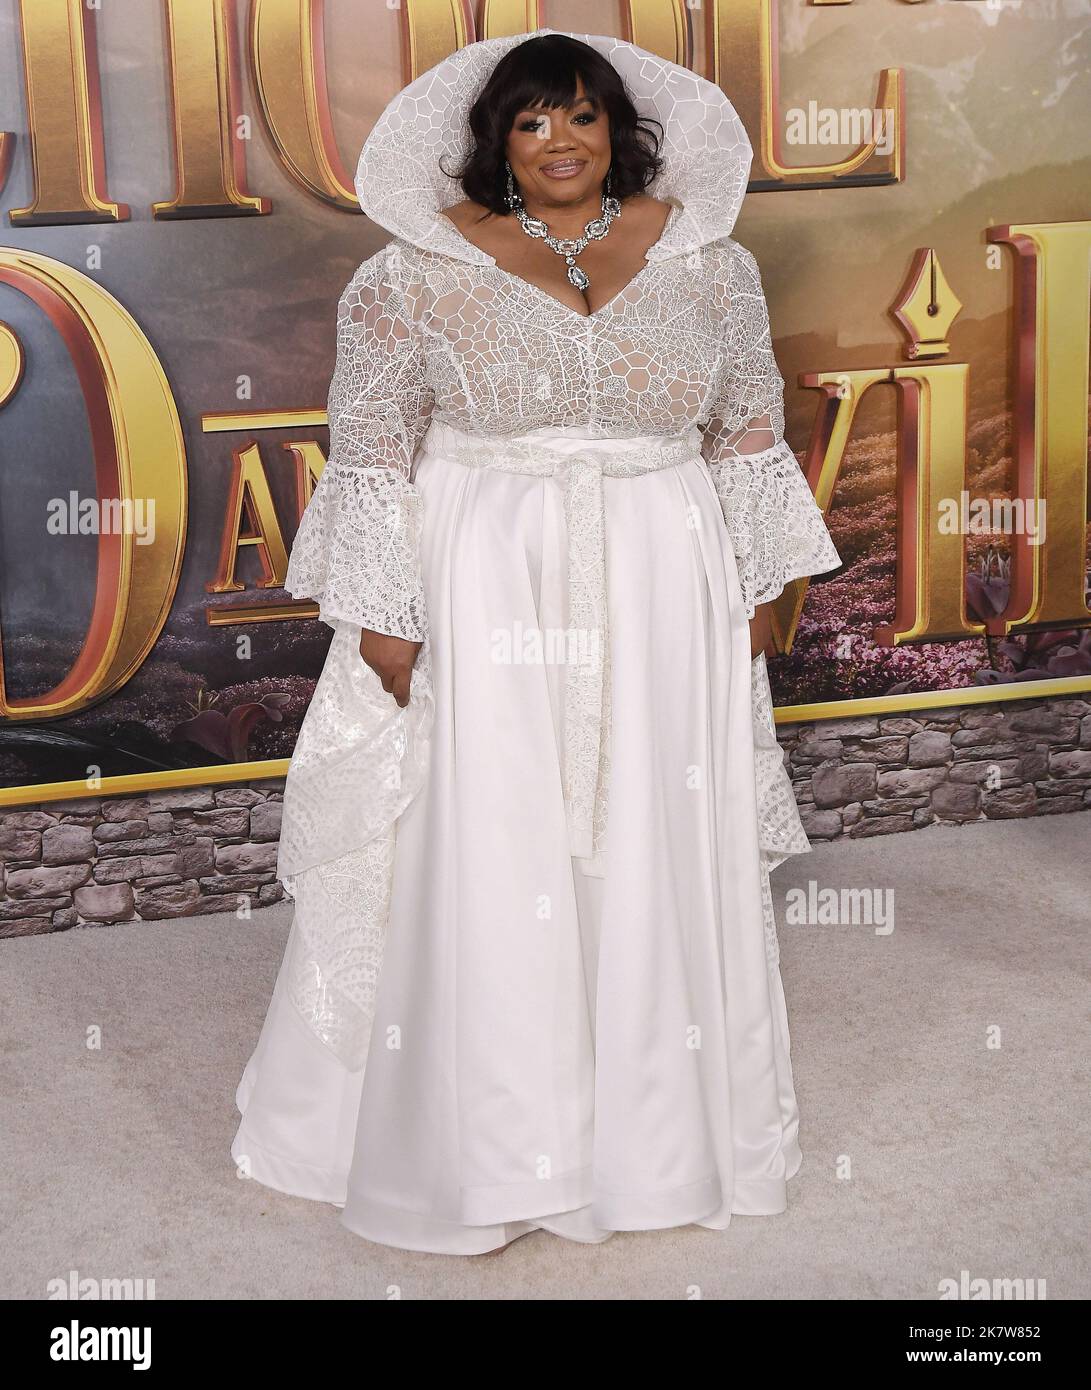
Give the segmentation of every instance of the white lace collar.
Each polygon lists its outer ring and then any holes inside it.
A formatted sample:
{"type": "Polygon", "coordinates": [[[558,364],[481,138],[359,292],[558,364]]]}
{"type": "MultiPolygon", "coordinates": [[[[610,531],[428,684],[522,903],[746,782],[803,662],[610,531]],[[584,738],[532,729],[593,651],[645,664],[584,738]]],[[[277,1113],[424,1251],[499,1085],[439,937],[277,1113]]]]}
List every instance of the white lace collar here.
{"type": "MultiPolygon", "coordinates": [[[[395,97],[380,116],[361,152],[354,184],[361,207],[374,222],[411,244],[473,264],[494,264],[494,258],[468,240],[441,211],[461,198],[460,186],[441,171],[439,158],[448,169],[457,170],[469,149],[468,112],[498,60],[512,48],[530,38],[565,32],[542,27],[531,33],[476,42],[461,49],[419,77],[395,97]]],[[[640,114],[655,117],[663,126],[663,168],[646,192],[676,205],[660,238],[646,255],[649,263],[677,257],[730,234],[746,191],[753,150],[738,114],[720,89],[699,75],[615,37],[569,34],[600,51],[621,74],[640,114]]]]}

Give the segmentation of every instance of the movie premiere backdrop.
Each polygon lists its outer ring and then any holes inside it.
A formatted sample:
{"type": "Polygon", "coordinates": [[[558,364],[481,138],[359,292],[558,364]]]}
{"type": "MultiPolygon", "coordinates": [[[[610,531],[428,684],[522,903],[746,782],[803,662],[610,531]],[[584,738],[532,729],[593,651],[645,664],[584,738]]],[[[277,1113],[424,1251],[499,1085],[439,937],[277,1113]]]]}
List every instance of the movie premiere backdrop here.
{"type": "Polygon", "coordinates": [[[1091,269],[1091,27],[1087,0],[636,0],[631,3],[416,0],[0,0],[0,797],[10,806],[115,791],[225,783],[284,774],[331,632],[281,588],[295,527],[324,465],[337,299],[356,266],[388,238],[360,213],[352,190],[356,156],[378,113],[402,85],[473,39],[549,28],[616,34],[714,79],[739,109],[755,151],[749,195],[734,233],[761,264],[786,394],[787,431],[845,560],[840,571],[791,584],[774,609],[779,654],[769,665],[779,722],[1091,691],[1091,613],[1088,606],[1088,408],[1091,269]]]}

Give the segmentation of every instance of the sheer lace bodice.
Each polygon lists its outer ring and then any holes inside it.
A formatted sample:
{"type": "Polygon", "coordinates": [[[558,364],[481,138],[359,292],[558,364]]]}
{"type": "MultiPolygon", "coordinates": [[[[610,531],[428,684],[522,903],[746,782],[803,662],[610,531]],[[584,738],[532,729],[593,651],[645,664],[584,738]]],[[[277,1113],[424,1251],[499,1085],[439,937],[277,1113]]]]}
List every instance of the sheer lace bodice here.
{"type": "Polygon", "coordinates": [[[473,263],[396,238],[360,266],[339,301],[336,366],[329,394],[330,456],[293,546],[286,588],[319,599],[323,619],[339,618],[401,637],[423,640],[426,621],[415,553],[421,516],[412,477],[413,456],[431,418],[489,437],[522,434],[540,427],[580,427],[593,437],[683,436],[695,425],[704,431],[703,452],[719,496],[738,563],[748,617],[794,577],[826,571],[841,562],[795,457],[783,439],[783,381],[775,361],[760,275],[753,255],[728,236],[675,257],[649,261],[612,301],[585,316],[541,288],[491,263],[473,263]]]}

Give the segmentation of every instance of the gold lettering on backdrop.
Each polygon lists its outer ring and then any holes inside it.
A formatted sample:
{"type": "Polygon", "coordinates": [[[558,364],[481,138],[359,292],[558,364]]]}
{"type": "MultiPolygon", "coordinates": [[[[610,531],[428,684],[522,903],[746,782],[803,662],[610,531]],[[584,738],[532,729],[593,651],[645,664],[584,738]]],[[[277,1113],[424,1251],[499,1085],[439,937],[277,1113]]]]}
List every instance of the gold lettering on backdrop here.
{"type": "MultiPolygon", "coordinates": [[[[1043,533],[1026,527],[1011,534],[1012,590],[1005,612],[982,623],[968,621],[965,609],[965,531],[940,526],[940,502],[960,496],[965,488],[969,366],[961,363],[928,365],[927,357],[947,352],[946,334],[962,306],[940,270],[932,249],[919,248],[893,312],[912,339],[907,355],[917,358],[915,366],[858,371],[801,374],[799,384],[826,392],[812,431],[806,473],[820,507],[828,509],[856,410],[863,395],[875,382],[889,381],[898,393],[896,506],[896,604],[893,622],[875,627],[872,640],[884,646],[1088,624],[1091,614],[1085,597],[1088,523],[1087,386],[1091,355],[1091,222],[1003,226],[988,230],[989,241],[1010,244],[1017,253],[1015,424],[1018,497],[1050,516],[1043,533]]],[[[801,578],[790,583],[773,608],[774,635],[780,650],[789,651],[809,582],[801,578]]]]}
{"type": "Polygon", "coordinates": [[[933,248],[925,247],[917,250],[904,283],[892,309],[893,315],[905,330],[908,341],[904,354],[911,360],[946,356],[950,350],[948,339],[951,327],[963,307],[946,277],[933,248]]]}
{"type": "Polygon", "coordinates": [[[872,633],[876,644],[895,645],[982,636],[984,627],[967,619],[965,588],[965,535],[959,530],[939,526],[941,500],[959,496],[965,485],[969,366],[965,363],[921,364],[891,369],[890,379],[897,392],[896,597],[893,623],[877,626],[872,633]]]}
{"type": "MultiPolygon", "coordinates": [[[[621,0],[619,37],[683,66],[691,67],[693,58],[693,31],[689,11],[700,7],[694,0],[621,0]]],[[[549,17],[543,18],[543,7],[535,0],[484,0],[480,10],[480,38],[494,38],[523,34],[551,24],[549,17]]],[[[408,0],[408,9],[425,10],[419,0],[408,0]]],[[[613,32],[607,28],[589,25],[596,32],[613,32]]],[[[432,60],[438,62],[454,49],[449,49],[432,60]]],[[[426,65],[414,71],[414,76],[427,69],[426,65]]],[[[472,33],[464,42],[474,41],[472,33]]]]}
{"type": "Polygon", "coordinates": [[[205,585],[208,593],[242,592],[247,586],[235,577],[236,560],[241,546],[256,546],[264,577],[258,581],[257,588],[281,588],[286,576],[288,555],[257,444],[251,443],[233,451],[233,465],[226,507],[218,570],[214,579],[205,585]],[[244,507],[248,511],[253,530],[246,533],[241,531],[244,507]]]}
{"type": "MultiPolygon", "coordinates": [[[[490,39],[532,32],[544,26],[539,0],[483,0],[480,10],[480,37],[490,39]]],[[[472,26],[472,18],[468,21],[472,26]]]]}
{"type": "MultiPolygon", "coordinates": [[[[919,251],[895,313],[909,334],[914,367],[803,375],[800,382],[826,392],[808,448],[807,475],[821,507],[828,508],[856,406],[871,384],[888,381],[898,391],[898,565],[894,621],[874,631],[875,640],[891,645],[1077,624],[1091,620],[1084,592],[1087,499],[1086,430],[1091,222],[993,227],[988,236],[1016,251],[1016,450],[1019,497],[1042,504],[1058,498],[1042,543],[1031,533],[1012,535],[1012,596],[1006,612],[982,626],[965,620],[964,537],[937,526],[936,499],[958,495],[964,485],[968,368],[963,364],[928,365],[918,359],[947,353],[946,333],[960,306],[929,247],[919,251]],[[943,322],[924,320],[939,305],[943,322]]],[[[124,308],[87,278],[45,258],[0,250],[0,277],[40,302],[68,342],[87,402],[101,499],[154,495],[159,529],[155,545],[133,547],[132,536],[101,536],[95,608],[85,645],[64,683],[33,701],[6,702],[0,652],[0,713],[50,717],[103,697],[127,679],[159,635],[174,590],[185,531],[185,459],[173,398],[152,350],[124,308]],[[164,439],[141,456],[159,460],[166,483],[152,488],[132,450],[136,437],[164,439]]],[[[20,224],[119,221],[129,209],[106,198],[94,13],[77,0],[22,0],[22,36],[35,201],[9,215],[20,224]]],[[[268,211],[268,201],[247,195],[234,123],[239,107],[233,0],[167,0],[179,188],[174,202],[154,205],[160,218],[268,211]]],[[[333,206],[357,206],[333,140],[323,55],[323,0],[254,0],[250,13],[251,54],[263,110],[284,161],[297,181],[333,206]]],[[[781,162],[775,7],[773,0],[705,0],[711,74],[761,132],[760,155],[773,180],[763,186],[821,187],[901,178],[903,146],[901,72],[881,72],[877,107],[892,105],[897,116],[894,151],[882,157],[871,140],[842,162],[793,168],[781,162]]],[[[278,586],[286,566],[285,547],[254,445],[237,455],[220,565],[209,592],[238,592],[234,563],[239,544],[259,545],[265,588],[278,586]],[[242,535],[242,506],[249,506],[256,530],[242,535]]],[[[405,83],[475,37],[467,0],[398,0],[405,83]]],[[[626,0],[620,21],[628,37],[677,61],[688,62],[690,31],[679,0],[626,0]]],[[[481,16],[486,35],[524,32],[543,23],[536,0],[487,0],[481,16]]],[[[0,323],[0,406],[20,386],[23,348],[9,327],[0,323]]],[[[809,582],[793,580],[773,611],[779,646],[788,651],[809,582]]],[[[320,473],[317,444],[290,442],[300,514],[320,473]]],[[[278,428],[300,426],[300,412],[271,412],[278,428]]],[[[11,137],[0,137],[0,181],[10,160],[11,137]]]]}
{"type": "MultiPolygon", "coordinates": [[[[817,503],[825,515],[830,509],[859,401],[872,385],[890,379],[890,368],[857,369],[835,373],[801,373],[798,380],[801,386],[818,388],[825,393],[812,427],[803,470],[817,503]]],[[[811,579],[805,576],[789,582],[774,603],[771,612],[774,639],[778,651],[790,652],[811,579]]]]}
{"type": "MultiPolygon", "coordinates": [[[[873,640],[884,647],[982,635],[985,628],[968,620],[965,609],[965,537],[939,527],[939,500],[959,495],[964,484],[969,366],[959,363],[800,374],[800,384],[826,393],[813,425],[805,470],[820,507],[827,512],[859,405],[865,393],[878,383],[891,383],[897,391],[896,552],[895,613],[893,622],[873,628],[873,640]]],[[[773,615],[778,644],[787,651],[800,615],[809,581],[805,578],[791,581],[775,604],[773,615]]]]}
{"type": "Polygon", "coordinates": [[[167,29],[175,158],[176,192],[173,200],[153,203],[154,217],[165,220],[227,215],[238,216],[267,214],[272,206],[267,199],[250,195],[246,190],[246,144],[236,126],[242,106],[236,36],[236,0],[167,0],[167,29]]]}
{"type": "Polygon", "coordinates": [[[705,0],[706,34],[711,80],[728,92],[749,133],[758,132],[750,189],[839,187],[898,182],[904,178],[905,121],[903,72],[893,67],[880,71],[874,106],[845,114],[866,117],[870,111],[881,113],[889,128],[891,147],[888,153],[879,152],[877,134],[860,139],[856,151],[843,159],[823,164],[790,165],[784,162],[778,50],[778,6],[775,0],[705,0]]]}
{"type": "MultiPolygon", "coordinates": [[[[21,0],[24,65],[35,183],[35,202],[8,214],[15,225],[127,219],[129,208],[106,197],[94,12],[76,0],[21,0]]],[[[265,214],[270,201],[248,193],[240,118],[240,82],[236,43],[236,0],[166,0],[176,171],[176,197],[153,204],[157,219],[265,214]]],[[[854,154],[828,164],[789,165],[783,162],[775,0],[709,0],[704,9],[712,81],[728,76],[732,97],[748,129],[760,131],[756,152],[767,178],[754,177],[751,187],[822,187],[901,180],[905,121],[901,74],[896,68],[881,72],[875,106],[840,115],[886,118],[891,149],[881,153],[877,134],[859,140],[854,154]]],[[[327,86],[323,34],[324,0],[253,0],[249,14],[250,55],[261,110],[284,167],[303,188],[332,206],[355,211],[357,203],[334,138],[327,86]]],[[[400,0],[396,7],[401,40],[403,85],[476,37],[469,0],[400,0]]],[[[620,26],[633,41],[686,66],[692,61],[692,28],[685,0],[625,0],[620,26]]],[[[523,32],[542,23],[536,0],[490,0],[481,14],[484,36],[523,32]]],[[[0,187],[10,161],[12,138],[0,135],[0,187]]]]}
{"type": "Polygon", "coordinates": [[[294,465],[295,494],[297,507],[297,523],[302,517],[324,468],[326,460],[316,441],[284,441],[283,448],[292,454],[294,465]]]}
{"type": "Polygon", "coordinates": [[[691,67],[693,62],[692,27],[685,0],[623,0],[621,7],[621,37],[646,50],[685,67],[691,67]]]}
{"type": "Polygon", "coordinates": [[[25,356],[21,342],[9,325],[0,320],[0,409],[14,396],[22,380],[25,369],[25,356]]]}
{"type": "MultiPolygon", "coordinates": [[[[24,719],[55,718],[82,708],[118,690],[136,671],[157,640],[169,614],[178,583],[185,540],[188,496],[184,440],[172,392],[155,352],[134,319],[120,303],[87,276],[48,257],[0,247],[0,280],[26,295],[44,311],[64,340],[79,380],[86,408],[94,459],[98,503],[120,510],[154,499],[154,540],[139,545],[131,528],[119,528],[99,535],[94,600],[90,622],[80,652],[68,673],[53,689],[27,700],[8,700],[0,645],[0,715],[24,719]]],[[[42,535],[46,538],[46,516],[42,515],[42,535]]]]}
{"type": "MultiPolygon", "coordinates": [[[[208,592],[238,591],[246,587],[235,582],[234,558],[239,541],[260,544],[268,536],[272,557],[262,554],[263,567],[267,582],[262,587],[280,587],[286,574],[285,548],[280,527],[268,495],[268,483],[263,472],[254,490],[263,510],[254,535],[238,537],[241,517],[238,461],[242,452],[253,469],[252,477],[257,478],[261,464],[256,443],[252,440],[235,452],[236,468],[216,580],[206,585],[208,592]]],[[[311,428],[327,425],[327,411],[286,409],[278,411],[208,412],[200,416],[203,433],[311,428]]],[[[318,617],[318,605],[308,600],[291,600],[277,604],[250,604],[237,608],[216,605],[206,608],[206,618],[210,627],[318,617]]],[[[297,526],[327,463],[318,441],[311,439],[282,440],[282,447],[293,456],[296,521],[297,526]]]]}
{"type": "Polygon", "coordinates": [[[1045,543],[1036,545],[1028,534],[1012,536],[1011,594],[1007,609],[985,625],[997,635],[1037,628],[1083,626],[1091,619],[1085,595],[1088,500],[1088,454],[1089,296],[1091,292],[1091,221],[1063,223],[1011,224],[986,229],[988,241],[1010,245],[1015,252],[1015,452],[1018,496],[1037,499],[1048,515],[1045,543]]]}
{"type": "MultiPolygon", "coordinates": [[[[400,27],[403,87],[422,74],[477,38],[469,0],[399,0],[397,7],[400,27]]],[[[517,3],[511,7],[491,7],[513,17],[519,7],[517,3]]],[[[483,30],[483,36],[494,37],[510,32],[526,32],[522,27],[493,34],[483,30]]]]}
{"type": "Polygon", "coordinates": [[[290,175],[307,191],[332,206],[359,211],[359,205],[336,144],[327,86],[323,28],[323,0],[253,0],[250,15],[250,50],[255,86],[268,130],[290,175]]]}
{"type": "Polygon", "coordinates": [[[80,0],[21,0],[20,9],[23,63],[34,192],[31,205],[9,211],[10,223],[21,226],[72,223],[114,222],[129,219],[129,206],[111,201],[107,196],[94,10],[86,9],[80,0]]]}
{"type": "Polygon", "coordinates": [[[0,191],[5,188],[10,171],[15,147],[15,137],[14,132],[0,131],[0,191]]]}

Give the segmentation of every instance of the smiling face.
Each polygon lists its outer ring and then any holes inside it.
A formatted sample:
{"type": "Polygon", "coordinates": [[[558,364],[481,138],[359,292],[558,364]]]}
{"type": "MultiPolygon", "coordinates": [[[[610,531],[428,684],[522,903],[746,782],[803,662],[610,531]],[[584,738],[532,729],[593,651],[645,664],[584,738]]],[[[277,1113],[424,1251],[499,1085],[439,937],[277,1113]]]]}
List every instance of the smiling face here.
{"type": "Polygon", "coordinates": [[[591,197],[597,199],[611,161],[611,148],[608,117],[585,95],[582,82],[578,80],[572,108],[528,108],[516,113],[506,144],[506,155],[524,200],[550,205],[576,204],[591,197]]]}

